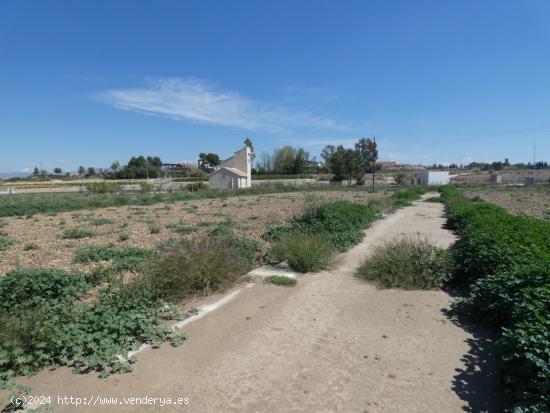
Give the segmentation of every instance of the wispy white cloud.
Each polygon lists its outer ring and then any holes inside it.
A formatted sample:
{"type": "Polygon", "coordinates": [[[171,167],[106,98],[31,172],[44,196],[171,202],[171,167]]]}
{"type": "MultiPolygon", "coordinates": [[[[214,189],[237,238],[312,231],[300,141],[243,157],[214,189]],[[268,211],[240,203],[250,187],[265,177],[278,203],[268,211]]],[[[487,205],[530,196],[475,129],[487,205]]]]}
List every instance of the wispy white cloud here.
{"type": "Polygon", "coordinates": [[[55,162],[56,164],[63,165],[71,164],[72,162],[73,161],[62,159],[56,159],[55,162]]]}
{"type": "Polygon", "coordinates": [[[273,133],[285,133],[295,130],[312,129],[347,130],[332,118],[318,115],[309,110],[299,109],[254,100],[235,92],[217,90],[204,82],[193,78],[170,78],[149,80],[149,86],[144,88],[107,90],[96,95],[102,102],[124,110],[133,110],[149,114],[165,116],[180,120],[189,120],[203,123],[233,127],[254,131],[263,131],[273,133]]]}

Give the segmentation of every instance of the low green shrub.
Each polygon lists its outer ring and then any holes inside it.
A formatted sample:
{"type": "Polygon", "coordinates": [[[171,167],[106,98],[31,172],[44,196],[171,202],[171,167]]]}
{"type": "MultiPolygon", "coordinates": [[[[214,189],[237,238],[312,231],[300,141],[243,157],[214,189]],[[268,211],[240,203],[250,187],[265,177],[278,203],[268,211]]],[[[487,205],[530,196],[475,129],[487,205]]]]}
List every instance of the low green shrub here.
{"type": "Polygon", "coordinates": [[[27,251],[36,250],[40,248],[37,243],[28,243],[30,244],[26,244],[23,248],[23,250],[27,251]]]}
{"type": "Polygon", "coordinates": [[[79,263],[84,263],[106,261],[112,261],[112,270],[117,272],[134,270],[141,267],[145,263],[157,255],[155,251],[137,248],[129,246],[121,248],[116,248],[110,245],[88,245],[80,248],[76,253],[74,257],[74,262],[79,263]]]}
{"type": "Polygon", "coordinates": [[[39,268],[34,269],[30,268],[22,268],[9,272],[0,279],[0,309],[4,312],[9,313],[24,309],[40,306],[45,303],[50,303],[71,302],[83,296],[90,287],[83,274],[79,272],[69,272],[55,269],[39,268]]]}
{"type": "Polygon", "coordinates": [[[312,272],[321,270],[327,268],[333,254],[333,249],[329,240],[322,234],[296,232],[294,234],[284,237],[273,246],[270,252],[270,257],[276,261],[286,261],[291,268],[300,272],[312,272]]]}
{"type": "Polygon", "coordinates": [[[516,412],[550,412],[550,306],[550,222],[519,215],[511,215],[502,208],[477,199],[470,201],[451,187],[445,187],[441,189],[447,212],[447,223],[460,237],[454,248],[453,256],[455,264],[454,280],[467,288],[466,296],[456,302],[454,310],[501,330],[501,336],[495,347],[501,361],[501,377],[506,390],[513,395],[512,409],[516,412]]]}
{"type": "Polygon", "coordinates": [[[278,275],[271,275],[273,276],[268,276],[264,278],[264,282],[270,284],[272,284],[280,286],[294,286],[297,284],[297,280],[294,278],[278,275]]]}
{"type": "Polygon", "coordinates": [[[8,238],[4,236],[0,236],[0,252],[6,251],[7,250],[15,245],[19,244],[17,240],[8,238]]]}
{"type": "Polygon", "coordinates": [[[64,239],[79,239],[93,237],[97,235],[97,234],[93,231],[75,228],[77,229],[68,229],[63,232],[62,237],[64,239]]]}
{"type": "Polygon", "coordinates": [[[148,289],[155,291],[161,296],[172,299],[176,299],[192,294],[209,292],[217,290],[231,283],[251,269],[254,264],[254,251],[257,247],[256,243],[229,237],[205,237],[192,241],[184,240],[174,243],[147,267],[143,280],[148,289]]]}
{"type": "Polygon", "coordinates": [[[63,365],[72,366],[77,373],[96,369],[104,375],[113,372],[123,372],[132,369],[130,365],[117,359],[117,355],[126,355],[128,351],[135,349],[144,343],[159,343],[167,339],[171,332],[164,322],[164,318],[172,318],[175,314],[166,311],[164,303],[148,291],[138,286],[116,286],[101,290],[97,299],[92,303],[45,303],[22,312],[11,311],[0,315],[0,370],[9,374],[30,374],[44,367],[54,367],[63,365]]]}
{"type": "Polygon", "coordinates": [[[323,233],[335,249],[339,251],[345,251],[351,246],[361,241],[362,237],[361,230],[367,228],[370,223],[378,217],[377,211],[367,206],[347,201],[334,201],[312,206],[306,209],[303,214],[297,216],[291,221],[290,225],[282,225],[272,224],[263,235],[264,239],[271,242],[276,242],[295,233],[323,233]]]}
{"type": "Polygon", "coordinates": [[[431,244],[426,240],[404,237],[388,242],[384,245],[375,249],[373,255],[365,259],[359,268],[359,275],[368,280],[372,280],[382,287],[410,289],[427,289],[440,288],[448,281],[450,274],[450,258],[448,252],[431,244]]]}

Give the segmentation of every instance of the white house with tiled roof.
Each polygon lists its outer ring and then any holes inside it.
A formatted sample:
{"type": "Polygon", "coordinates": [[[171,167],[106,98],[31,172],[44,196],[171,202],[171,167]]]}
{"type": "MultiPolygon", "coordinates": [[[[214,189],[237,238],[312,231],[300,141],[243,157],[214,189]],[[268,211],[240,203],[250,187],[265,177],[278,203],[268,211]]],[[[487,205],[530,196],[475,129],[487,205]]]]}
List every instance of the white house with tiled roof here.
{"type": "Polygon", "coordinates": [[[209,179],[209,187],[215,189],[240,188],[244,188],[251,187],[251,175],[252,153],[251,148],[247,146],[236,152],[233,156],[222,162],[218,170],[212,173],[209,179]]]}

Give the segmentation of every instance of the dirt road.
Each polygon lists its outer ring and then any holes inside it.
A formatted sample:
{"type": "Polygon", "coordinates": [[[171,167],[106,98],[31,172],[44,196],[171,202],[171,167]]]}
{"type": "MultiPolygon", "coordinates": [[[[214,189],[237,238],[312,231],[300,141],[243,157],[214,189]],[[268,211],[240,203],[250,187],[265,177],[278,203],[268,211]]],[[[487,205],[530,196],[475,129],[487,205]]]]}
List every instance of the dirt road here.
{"type": "Polygon", "coordinates": [[[140,353],[134,372],[100,381],[95,374],[75,375],[68,369],[43,372],[27,381],[33,388],[33,394],[54,396],[54,412],[75,411],[133,412],[138,411],[173,412],[437,412],[492,411],[486,403],[490,396],[491,379],[485,372],[487,362],[482,338],[473,336],[443,314],[452,299],[442,291],[379,290],[353,276],[360,260],[376,245],[401,234],[421,234],[444,248],[454,241],[454,236],[443,228],[442,204],[417,201],[412,207],[402,209],[371,227],[362,243],[341,257],[334,270],[301,276],[295,289],[259,284],[243,289],[226,305],[184,328],[190,338],[182,347],[174,348],[167,345],[140,353]],[[181,406],[129,406],[122,397],[189,397],[189,404],[181,406]],[[57,394],[88,399],[117,397],[117,406],[57,406],[57,394]]]}

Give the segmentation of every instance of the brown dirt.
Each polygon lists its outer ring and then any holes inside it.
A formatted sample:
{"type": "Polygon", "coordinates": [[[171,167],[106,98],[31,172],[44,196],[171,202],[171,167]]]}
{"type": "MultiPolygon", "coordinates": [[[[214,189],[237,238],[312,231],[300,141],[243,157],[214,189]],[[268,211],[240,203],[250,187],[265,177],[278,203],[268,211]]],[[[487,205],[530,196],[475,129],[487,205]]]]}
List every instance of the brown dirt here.
{"type": "MultiPolygon", "coordinates": [[[[489,373],[490,359],[486,352],[487,337],[464,327],[444,314],[452,299],[443,291],[423,291],[381,290],[356,278],[354,273],[362,258],[383,242],[396,236],[421,234],[444,248],[454,241],[454,236],[443,228],[442,204],[419,202],[373,224],[361,244],[343,255],[332,270],[302,276],[294,289],[258,283],[242,290],[231,302],[184,328],[190,339],[178,349],[164,344],[160,349],[143,351],[132,373],[99,380],[95,374],[73,375],[68,368],[42,372],[26,381],[37,395],[65,395],[86,398],[114,396],[121,402],[123,397],[189,397],[190,405],[184,406],[81,406],[77,410],[83,412],[187,411],[198,412],[434,412],[494,411],[488,400],[495,397],[489,373]]],[[[54,405],[56,412],[76,411],[74,407],[54,405]]],[[[206,299],[213,301],[219,299],[217,295],[206,299]]]]}
{"type": "Polygon", "coordinates": [[[524,214],[545,219],[550,219],[550,185],[539,185],[535,186],[516,187],[504,186],[492,186],[470,187],[464,188],[464,193],[468,196],[472,197],[477,196],[486,201],[502,206],[510,212],[516,214],[524,214]]]}
{"type": "Polygon", "coordinates": [[[167,226],[180,223],[196,230],[187,237],[194,237],[209,231],[214,224],[230,218],[235,224],[235,234],[253,238],[263,243],[261,237],[271,222],[285,222],[304,208],[305,204],[319,200],[344,199],[365,203],[369,200],[390,197],[389,193],[369,194],[365,192],[326,191],[328,192],[267,194],[258,196],[232,197],[225,199],[186,201],[169,204],[159,204],[148,206],[127,206],[94,210],[85,210],[60,213],[56,215],[38,214],[27,219],[14,217],[1,219],[7,224],[0,230],[6,234],[8,238],[18,240],[18,244],[4,252],[0,252],[0,276],[18,265],[32,267],[56,267],[64,269],[77,268],[86,270],[94,264],[79,265],[72,262],[76,250],[83,245],[100,244],[130,245],[141,248],[155,249],[160,243],[182,236],[167,226]],[[97,236],[81,239],[61,239],[64,229],[82,228],[96,232],[97,236]],[[98,218],[107,218],[113,223],[97,226],[92,221],[98,218]],[[39,249],[25,251],[25,246],[31,243],[37,244],[39,249]],[[128,234],[129,240],[123,242],[119,240],[120,234],[128,234]],[[159,227],[160,233],[152,234],[150,230],[151,226],[159,227]]]}

